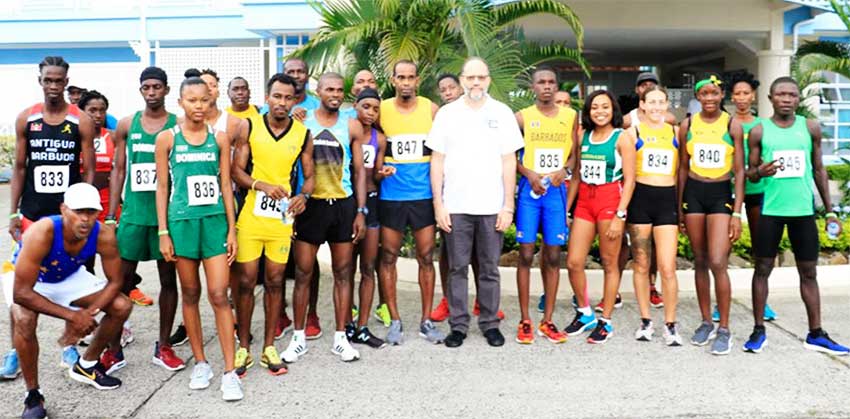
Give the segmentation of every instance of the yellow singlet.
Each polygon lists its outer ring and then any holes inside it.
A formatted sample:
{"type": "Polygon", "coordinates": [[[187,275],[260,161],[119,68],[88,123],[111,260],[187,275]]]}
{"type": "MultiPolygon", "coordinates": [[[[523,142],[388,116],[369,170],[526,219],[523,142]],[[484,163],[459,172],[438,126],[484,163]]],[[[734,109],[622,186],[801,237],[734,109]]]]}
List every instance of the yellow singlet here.
{"type": "Polygon", "coordinates": [[[732,172],[734,152],[734,143],[728,131],[731,119],[729,114],[722,112],[719,118],[711,123],[705,123],[701,118],[699,113],[692,116],[687,139],[687,151],[690,157],[690,170],[696,174],[706,178],[714,179],[722,177],[732,172]]]}
{"type": "Polygon", "coordinates": [[[430,168],[431,150],[425,146],[425,141],[432,125],[432,103],[429,99],[422,97],[417,97],[417,104],[415,110],[408,114],[401,114],[395,105],[396,98],[383,101],[380,106],[380,124],[387,138],[384,163],[396,168],[396,173],[384,179],[381,183],[380,199],[392,201],[407,201],[431,199],[430,168]]]}
{"type": "Polygon", "coordinates": [[[655,129],[641,121],[636,127],[637,140],[636,145],[636,176],[674,176],[678,167],[678,144],[673,127],[665,122],[661,128],[655,129]]]}
{"type": "MultiPolygon", "coordinates": [[[[256,180],[276,185],[283,185],[286,190],[291,191],[291,176],[309,131],[301,122],[293,120],[289,129],[276,138],[270,131],[263,116],[257,115],[249,118],[250,126],[249,141],[252,165],[251,176],[256,180]]],[[[237,229],[264,237],[275,237],[286,233],[286,229],[292,226],[282,224],[282,215],[279,201],[273,200],[260,191],[249,190],[236,224],[237,229]]]]}
{"type": "Polygon", "coordinates": [[[554,117],[549,117],[540,112],[534,104],[520,111],[523,119],[524,149],[522,156],[522,165],[527,168],[539,174],[550,173],[562,169],[566,164],[573,146],[572,134],[577,114],[572,108],[558,107],[558,114],[554,117]]]}
{"type": "Polygon", "coordinates": [[[226,108],[227,113],[236,117],[244,119],[248,119],[259,115],[259,111],[258,111],[256,106],[250,104],[247,110],[243,111],[234,111],[231,106],[226,108]]]}

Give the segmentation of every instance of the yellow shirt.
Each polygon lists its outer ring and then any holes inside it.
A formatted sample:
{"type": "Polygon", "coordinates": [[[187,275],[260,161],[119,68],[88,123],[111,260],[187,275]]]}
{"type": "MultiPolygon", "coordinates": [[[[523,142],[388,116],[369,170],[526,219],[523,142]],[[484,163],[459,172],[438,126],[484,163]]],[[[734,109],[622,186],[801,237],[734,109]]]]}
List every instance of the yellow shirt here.
{"type": "Polygon", "coordinates": [[[524,149],[522,155],[522,165],[540,174],[550,173],[561,169],[566,166],[573,144],[572,133],[576,122],[577,114],[572,108],[558,107],[558,114],[554,117],[549,117],[540,112],[535,104],[520,111],[523,121],[524,149]]]}
{"type": "Polygon", "coordinates": [[[678,144],[673,127],[665,122],[661,128],[655,129],[642,122],[636,126],[637,139],[636,144],[636,176],[674,176],[678,167],[678,144]]]}
{"type": "Polygon", "coordinates": [[[729,133],[731,118],[728,113],[722,112],[720,117],[712,123],[705,123],[701,118],[699,113],[692,116],[687,137],[687,151],[690,157],[690,170],[696,174],[711,179],[721,178],[732,171],[734,152],[734,143],[729,133]]]}
{"type": "MultiPolygon", "coordinates": [[[[250,131],[248,140],[251,151],[252,170],[251,175],[253,179],[276,185],[282,185],[287,191],[291,191],[291,177],[295,169],[295,164],[300,155],[308,133],[307,128],[300,122],[293,119],[290,127],[278,137],[274,136],[268,128],[264,117],[258,114],[250,118],[250,131]]],[[[260,191],[248,190],[243,208],[239,215],[236,226],[239,231],[247,231],[260,236],[278,237],[292,226],[282,224],[282,215],[279,201],[273,200],[260,191]]]]}
{"type": "Polygon", "coordinates": [[[240,111],[238,112],[233,110],[231,105],[225,109],[228,114],[229,114],[239,118],[246,119],[257,116],[259,115],[259,111],[255,105],[249,105],[248,109],[244,111],[240,111]]]}

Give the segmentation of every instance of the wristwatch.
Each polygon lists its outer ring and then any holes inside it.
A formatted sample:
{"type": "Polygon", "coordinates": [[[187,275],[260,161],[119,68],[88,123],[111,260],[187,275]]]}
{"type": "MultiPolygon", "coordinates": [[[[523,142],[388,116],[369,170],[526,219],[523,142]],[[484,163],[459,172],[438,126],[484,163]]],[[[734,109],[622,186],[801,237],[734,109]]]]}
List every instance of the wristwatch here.
{"type": "Polygon", "coordinates": [[[309,200],[311,198],[311,194],[309,193],[302,193],[303,197],[304,195],[305,200],[309,200]]]}
{"type": "Polygon", "coordinates": [[[617,210],[616,213],[616,217],[622,220],[626,220],[627,215],[627,211],[623,210],[617,210]]]}
{"type": "Polygon", "coordinates": [[[357,213],[360,213],[364,215],[368,215],[369,213],[369,211],[367,207],[360,207],[358,208],[357,209],[357,213]]]}

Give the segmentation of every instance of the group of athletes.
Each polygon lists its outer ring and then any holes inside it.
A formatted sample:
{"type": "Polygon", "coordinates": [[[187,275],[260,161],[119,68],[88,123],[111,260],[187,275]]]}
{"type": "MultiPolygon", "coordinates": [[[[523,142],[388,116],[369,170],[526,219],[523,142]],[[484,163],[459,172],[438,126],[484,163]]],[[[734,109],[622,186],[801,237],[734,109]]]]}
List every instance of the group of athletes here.
{"type": "MultiPolygon", "coordinates": [[[[406,230],[412,231],[421,293],[420,336],[429,342],[457,348],[466,336],[446,296],[434,307],[435,272],[433,258],[438,230],[445,240],[444,208],[432,192],[430,130],[441,106],[418,94],[419,78],[416,63],[402,59],[391,68],[395,97],[382,100],[374,75],[366,69],[356,74],[350,91],[354,104],[345,104],[345,79],[334,72],[319,75],[315,96],[308,92],[309,68],[303,60],[291,59],[266,83],[263,108],[251,105],[248,81],[237,76],[226,85],[231,107],[219,108],[219,77],[213,70],[188,70],[178,88],[181,118],[164,108],[170,87],[166,72],[156,66],[143,69],[139,80],[144,109],[120,120],[114,132],[105,128],[109,101],[96,90],[85,91],[75,104],[65,102],[69,64],[51,55],[38,64],[44,101],[27,108],[17,117],[9,231],[17,245],[2,283],[11,314],[13,350],[5,355],[1,376],[10,380],[23,371],[27,389],[23,417],[45,417],[44,398],[38,386],[36,324],[40,313],[65,320],[62,361],[72,379],[106,390],[122,385],[113,373],[127,365],[121,348],[133,340],[129,318],[133,304],[153,304],[138,288],[137,263],[156,260],[159,277],[159,335],[153,349],[152,362],[174,372],[187,366],[172,347],[189,342],[195,362],[188,387],[207,389],[214,374],[204,352],[200,315],[201,265],[223,355],[222,399],[243,399],[242,379],[253,365],[251,324],[257,280],[262,281],[265,318],[259,364],[277,376],[309,351],[307,342],[323,334],[317,313],[319,246],[328,242],[332,260],[334,319],[333,353],[348,363],[361,357],[351,343],[377,348],[402,344],[404,334],[396,294],[396,263],[406,230]],[[286,315],[285,280],[294,276],[292,320],[286,315]],[[382,340],[367,325],[372,314],[388,329],[382,340]],[[182,322],[173,334],[179,286],[182,294],[182,322]],[[279,354],[274,343],[293,328],[288,347],[279,354]],[[94,276],[93,259],[99,254],[106,280],[94,276]],[[355,263],[359,263],[358,305],[354,305],[355,263]],[[449,337],[435,325],[451,317],[449,337]],[[372,312],[377,273],[379,304],[372,312]],[[76,344],[88,346],[79,356],[76,344]]],[[[683,345],[676,317],[677,299],[676,257],[679,231],[687,233],[695,259],[696,288],[702,320],[689,341],[718,355],[728,354],[733,346],[729,323],[731,292],[727,266],[731,246],[741,233],[741,210],[745,204],[756,262],[752,288],[754,328],[742,349],[758,354],[767,344],[764,322],[776,317],[767,306],[767,281],[786,226],[795,257],[810,330],[804,347],[841,356],[850,350],[834,342],[821,327],[816,265],[819,247],[812,185],[831,209],[822,156],[819,124],[794,114],[800,99],[796,81],[781,76],[769,86],[774,115],[757,119],[751,110],[759,83],[744,72],[724,81],[713,76],[693,86],[702,109],[679,123],[669,111],[668,94],[652,73],[640,74],[635,87],[640,106],[624,116],[613,94],[602,89],[587,95],[581,114],[573,110],[554,70],[540,66],[531,75],[535,103],[514,115],[525,145],[516,153],[518,183],[515,202],[505,202],[503,210],[514,214],[520,253],[517,275],[520,315],[515,341],[530,345],[537,335],[557,344],[588,331],[587,343],[602,344],[613,335],[613,310],[622,304],[618,291],[626,259],[631,253],[640,319],[633,336],[647,342],[656,334],[649,307],[664,307],[663,337],[667,346],[683,345]],[[566,262],[576,316],[562,330],[553,322],[562,246],[567,246],[566,262]],[[594,315],[588,294],[584,263],[597,238],[604,274],[604,293],[594,315]],[[540,264],[545,294],[540,297],[541,322],[535,327],[529,313],[530,272],[540,234],[540,264]],[[712,314],[709,270],[714,278],[716,307],[712,314]],[[730,116],[722,106],[729,95],[735,111],[730,116]],[[658,271],[664,298],[653,283],[658,271]]],[[[473,83],[487,82],[488,74],[469,75],[466,66],[460,76],[445,74],[437,80],[443,105],[462,99],[473,83]]],[[[443,295],[449,295],[449,254],[443,244],[439,264],[443,295]]],[[[505,344],[496,322],[484,335],[491,346],[505,344]]],[[[477,278],[480,261],[470,260],[477,278]]]]}

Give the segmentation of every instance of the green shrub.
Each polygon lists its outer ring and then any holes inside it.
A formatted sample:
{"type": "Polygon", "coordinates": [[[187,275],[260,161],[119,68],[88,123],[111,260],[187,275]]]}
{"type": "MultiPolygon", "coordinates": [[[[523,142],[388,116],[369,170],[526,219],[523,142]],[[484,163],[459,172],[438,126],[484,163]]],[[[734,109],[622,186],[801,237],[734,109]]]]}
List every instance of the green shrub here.
{"type": "Polygon", "coordinates": [[[14,161],[15,140],[14,136],[0,136],[0,167],[7,167],[12,165],[14,161]]]}

